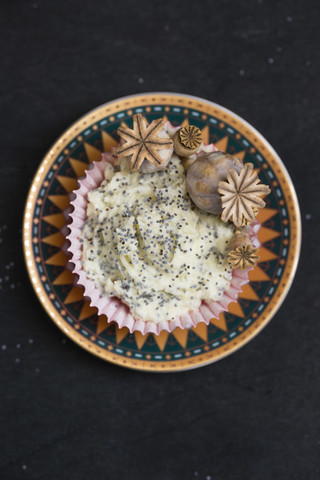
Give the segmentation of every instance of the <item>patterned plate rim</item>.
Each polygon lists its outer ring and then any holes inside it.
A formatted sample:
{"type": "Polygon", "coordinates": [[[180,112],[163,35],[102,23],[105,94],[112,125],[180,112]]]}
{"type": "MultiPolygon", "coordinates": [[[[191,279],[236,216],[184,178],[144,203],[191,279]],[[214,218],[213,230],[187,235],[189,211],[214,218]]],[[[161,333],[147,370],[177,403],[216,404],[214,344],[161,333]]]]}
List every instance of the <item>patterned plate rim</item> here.
{"type": "Polygon", "coordinates": [[[297,269],[301,247],[301,219],[298,199],[292,181],[286,168],[277,153],[265,138],[248,122],[230,110],[206,99],[185,94],[166,92],[152,92],[130,95],[100,105],[79,118],[61,134],[44,156],[32,181],[27,198],[23,219],[23,248],[26,266],[31,283],[40,302],[56,325],[72,340],[84,349],[97,356],[112,363],[132,369],[153,372],[175,372],[193,369],[213,363],[233,353],[253,339],[269,322],[274,316],[282,304],[291,287],[297,269]],[[259,141],[261,149],[265,150],[265,156],[272,158],[280,169],[287,189],[286,200],[290,194],[295,221],[291,228],[295,231],[296,243],[290,246],[291,250],[291,260],[285,264],[286,278],[279,287],[280,291],[277,298],[252,324],[247,330],[224,346],[204,353],[200,357],[167,362],[156,362],[123,357],[111,351],[102,349],[71,327],[53,306],[49,300],[38,274],[32,248],[32,217],[38,192],[47,173],[53,164],[56,156],[69,144],[71,135],[75,136],[80,129],[82,130],[107,114],[112,114],[118,111],[140,105],[145,107],[155,104],[174,105],[188,101],[188,108],[193,108],[209,114],[211,109],[221,121],[228,119],[232,123],[237,126],[237,130],[250,139],[254,146],[259,141]]]}

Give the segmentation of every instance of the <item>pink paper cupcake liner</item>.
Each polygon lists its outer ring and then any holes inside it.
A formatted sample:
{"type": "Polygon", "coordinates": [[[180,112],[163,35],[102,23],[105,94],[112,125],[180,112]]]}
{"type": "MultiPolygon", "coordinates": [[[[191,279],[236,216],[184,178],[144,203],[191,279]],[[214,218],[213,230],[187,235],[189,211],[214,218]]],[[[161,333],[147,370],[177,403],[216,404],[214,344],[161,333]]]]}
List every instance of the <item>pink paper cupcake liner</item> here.
{"type": "MultiPolygon", "coordinates": [[[[219,301],[207,302],[203,300],[198,310],[178,316],[173,320],[164,320],[158,323],[150,321],[145,322],[134,318],[131,314],[129,308],[118,297],[107,297],[87,276],[81,265],[81,244],[79,240],[82,228],[86,219],[87,193],[91,190],[98,187],[104,179],[104,171],[108,162],[115,162],[111,153],[103,153],[100,161],[92,164],[79,181],[79,188],[71,194],[71,204],[73,211],[69,208],[65,212],[68,225],[64,233],[70,245],[66,242],[64,249],[70,258],[68,267],[76,276],[76,285],[84,287],[84,295],[90,301],[90,305],[97,308],[99,315],[105,314],[110,322],[116,322],[119,328],[127,327],[130,332],[138,331],[143,334],[152,333],[157,335],[164,331],[171,332],[178,327],[183,329],[193,327],[202,322],[208,325],[212,318],[219,318],[220,313],[228,310],[228,305],[236,301],[244,285],[249,282],[248,272],[252,269],[243,270],[238,269],[232,270],[232,277],[230,285],[219,301]],[[66,235],[68,227],[70,233],[66,235]]],[[[259,222],[255,221],[251,226],[250,237],[255,247],[258,247],[257,232],[260,227],[259,222]]],[[[217,151],[216,147],[212,145],[205,145],[205,151],[217,151]]]]}

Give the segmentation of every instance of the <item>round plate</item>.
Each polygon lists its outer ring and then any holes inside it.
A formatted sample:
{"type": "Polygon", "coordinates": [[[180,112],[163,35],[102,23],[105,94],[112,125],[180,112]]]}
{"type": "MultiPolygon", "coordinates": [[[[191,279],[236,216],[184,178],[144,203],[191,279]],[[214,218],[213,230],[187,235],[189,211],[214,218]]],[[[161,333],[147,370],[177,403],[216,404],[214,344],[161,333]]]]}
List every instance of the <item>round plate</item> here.
{"type": "Polygon", "coordinates": [[[174,371],[185,370],[209,364],[230,354],[251,340],[271,319],[282,303],[294,278],[300,251],[301,226],[299,208],[294,188],[287,172],[279,157],[266,140],[251,126],[237,115],[218,105],[202,99],[186,95],[166,93],[152,93],[126,97],[103,105],[90,112],[74,123],[54,144],[44,158],[31,185],[24,214],[24,250],[27,267],[33,287],[42,304],[52,319],[65,334],[82,347],[101,358],[122,366],[145,371],[174,371]],[[69,204],[69,195],[77,186],[77,178],[83,175],[90,162],[99,160],[102,152],[117,144],[117,129],[121,122],[131,123],[133,114],[143,113],[149,121],[164,116],[174,125],[193,123],[201,129],[206,143],[214,143],[219,149],[235,155],[245,161],[253,163],[262,182],[270,186],[271,192],[266,199],[267,205],[259,214],[258,219],[262,224],[258,237],[261,243],[259,263],[250,274],[250,283],[244,287],[237,303],[230,304],[228,312],[220,315],[219,319],[212,319],[208,326],[203,323],[194,328],[182,330],[178,328],[172,333],[163,332],[158,336],[150,334],[144,336],[138,332],[130,334],[127,328],[118,328],[114,323],[110,323],[85,301],[81,289],[74,285],[74,277],[66,267],[67,259],[61,248],[65,242],[61,230],[65,223],[63,212],[69,204]]]}

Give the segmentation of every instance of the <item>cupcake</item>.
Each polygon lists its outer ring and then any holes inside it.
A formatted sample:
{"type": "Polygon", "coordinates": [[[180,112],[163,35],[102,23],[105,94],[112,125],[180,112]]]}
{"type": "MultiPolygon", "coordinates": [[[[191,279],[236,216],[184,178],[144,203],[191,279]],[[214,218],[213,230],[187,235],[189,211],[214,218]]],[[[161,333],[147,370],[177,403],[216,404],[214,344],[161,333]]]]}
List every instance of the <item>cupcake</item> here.
{"type": "Polygon", "coordinates": [[[133,129],[123,125],[118,130],[120,142],[116,150],[102,154],[101,162],[95,162],[79,182],[79,189],[74,192],[69,236],[71,260],[78,284],[83,286],[92,306],[97,307],[99,314],[104,314],[121,327],[126,326],[131,332],[137,330],[144,334],[150,332],[158,334],[163,330],[172,331],[175,327],[188,328],[202,322],[208,322],[235,301],[242,287],[248,280],[248,272],[258,259],[254,232],[255,216],[264,203],[260,196],[267,193],[268,187],[259,184],[250,164],[244,164],[235,157],[218,151],[213,145],[204,145],[200,130],[194,126],[176,128],[160,119],[149,124],[141,114],[133,117],[133,129]]]}

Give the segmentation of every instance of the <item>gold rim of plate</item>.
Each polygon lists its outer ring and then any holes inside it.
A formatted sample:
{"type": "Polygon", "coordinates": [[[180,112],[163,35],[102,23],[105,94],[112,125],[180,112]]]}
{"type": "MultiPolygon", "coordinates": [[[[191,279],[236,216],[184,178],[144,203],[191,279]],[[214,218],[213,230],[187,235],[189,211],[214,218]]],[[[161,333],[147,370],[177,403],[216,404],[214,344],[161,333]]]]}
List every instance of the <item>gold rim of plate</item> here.
{"type": "Polygon", "coordinates": [[[29,276],[34,289],[41,303],[55,324],[73,341],[89,352],[105,360],[118,365],[137,370],[156,372],[170,372],[187,370],[210,364],[231,354],[254,338],[267,324],[271,320],[282,304],[292,284],[297,268],[301,245],[301,222],[299,206],[295,190],[290,177],[283,163],[273,148],[257,130],[242,118],[224,107],[204,99],[183,94],[160,92],[132,95],[115,100],[102,105],[89,112],[74,123],[57,139],[43,159],[34,177],[28,194],[23,219],[23,245],[25,260],[29,276]],[[32,217],[38,193],[43,181],[57,156],[61,153],[75,136],[85,129],[107,116],[114,115],[123,110],[156,105],[161,105],[182,107],[186,109],[195,109],[205,115],[211,115],[235,128],[242,135],[251,142],[254,147],[263,153],[265,159],[275,172],[283,192],[290,220],[290,227],[291,231],[288,255],[280,283],[277,287],[277,295],[274,295],[267,306],[255,321],[241,334],[226,344],[195,357],[190,357],[179,360],[160,362],[141,360],[120,356],[111,351],[102,349],[71,327],[67,322],[54,308],[50,301],[39,277],[32,249],[32,217]]]}

